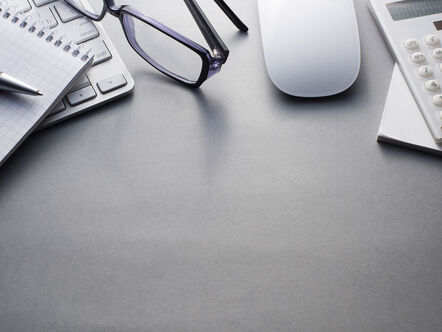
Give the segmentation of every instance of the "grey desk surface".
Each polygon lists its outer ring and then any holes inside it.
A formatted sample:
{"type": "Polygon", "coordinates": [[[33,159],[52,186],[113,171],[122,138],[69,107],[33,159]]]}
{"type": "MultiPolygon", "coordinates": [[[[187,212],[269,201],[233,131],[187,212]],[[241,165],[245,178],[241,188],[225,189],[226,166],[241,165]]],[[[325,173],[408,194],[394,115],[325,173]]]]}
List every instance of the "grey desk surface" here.
{"type": "MultiPolygon", "coordinates": [[[[116,21],[111,16],[104,20],[138,84],[133,95],[90,113],[33,135],[0,170],[0,331],[382,331],[442,331],[442,182],[440,157],[376,143],[375,139],[393,66],[392,58],[369,12],[366,0],[356,1],[363,52],[362,72],[353,89],[337,97],[311,101],[286,97],[271,86],[264,68],[255,0],[229,1],[251,27],[249,36],[240,36],[209,0],[201,2],[233,53],[223,71],[197,92],[180,87],[152,71],[129,49],[116,21]]],[[[193,35],[198,35],[187,12],[180,12],[182,1],[131,1],[145,11],[193,35]]]]}

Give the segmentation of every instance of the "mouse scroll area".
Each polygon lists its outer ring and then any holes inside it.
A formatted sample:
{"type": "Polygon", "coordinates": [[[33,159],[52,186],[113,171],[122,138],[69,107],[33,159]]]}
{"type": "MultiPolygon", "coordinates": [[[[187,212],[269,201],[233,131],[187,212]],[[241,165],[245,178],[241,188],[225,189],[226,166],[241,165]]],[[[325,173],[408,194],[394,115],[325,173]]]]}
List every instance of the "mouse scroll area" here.
{"type": "Polygon", "coordinates": [[[288,94],[300,97],[320,97],[333,95],[342,92],[351,86],[359,75],[361,56],[359,34],[353,0],[313,0],[309,1],[295,0],[258,0],[263,48],[266,65],[270,78],[279,89],[288,94]]]}

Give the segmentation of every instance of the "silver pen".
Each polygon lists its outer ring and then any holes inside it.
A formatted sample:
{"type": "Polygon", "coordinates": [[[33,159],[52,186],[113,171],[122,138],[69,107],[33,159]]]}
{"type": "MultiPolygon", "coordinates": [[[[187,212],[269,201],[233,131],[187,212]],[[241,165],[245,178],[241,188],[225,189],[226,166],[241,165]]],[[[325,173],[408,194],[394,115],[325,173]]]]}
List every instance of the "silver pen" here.
{"type": "Polygon", "coordinates": [[[0,90],[16,93],[39,96],[44,95],[37,89],[36,89],[29,85],[5,73],[0,71],[0,90]]]}

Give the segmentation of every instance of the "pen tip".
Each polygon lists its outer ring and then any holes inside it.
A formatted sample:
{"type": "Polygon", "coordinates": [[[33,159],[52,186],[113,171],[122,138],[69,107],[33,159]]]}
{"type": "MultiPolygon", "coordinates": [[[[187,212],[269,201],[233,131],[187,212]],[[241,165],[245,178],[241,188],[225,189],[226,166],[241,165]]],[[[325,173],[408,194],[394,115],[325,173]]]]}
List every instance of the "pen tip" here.
{"type": "Polygon", "coordinates": [[[44,95],[40,92],[40,91],[39,89],[37,92],[37,95],[42,96],[44,95]]]}

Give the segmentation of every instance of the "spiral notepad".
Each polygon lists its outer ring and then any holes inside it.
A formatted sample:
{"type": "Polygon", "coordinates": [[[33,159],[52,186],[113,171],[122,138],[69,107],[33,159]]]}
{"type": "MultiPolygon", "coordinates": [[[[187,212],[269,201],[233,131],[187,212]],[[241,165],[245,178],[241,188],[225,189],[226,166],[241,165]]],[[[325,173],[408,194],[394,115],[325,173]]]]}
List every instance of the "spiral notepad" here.
{"type": "Polygon", "coordinates": [[[40,90],[44,96],[30,96],[0,91],[0,166],[37,126],[51,110],[58,103],[84,71],[91,65],[92,61],[89,51],[85,52],[76,45],[68,41],[67,36],[57,36],[57,34],[41,25],[39,21],[33,22],[30,16],[26,17],[21,13],[14,14],[12,8],[0,7],[0,70],[40,90]]]}

